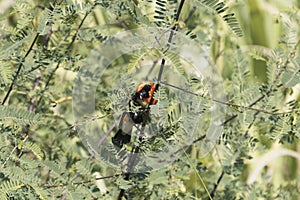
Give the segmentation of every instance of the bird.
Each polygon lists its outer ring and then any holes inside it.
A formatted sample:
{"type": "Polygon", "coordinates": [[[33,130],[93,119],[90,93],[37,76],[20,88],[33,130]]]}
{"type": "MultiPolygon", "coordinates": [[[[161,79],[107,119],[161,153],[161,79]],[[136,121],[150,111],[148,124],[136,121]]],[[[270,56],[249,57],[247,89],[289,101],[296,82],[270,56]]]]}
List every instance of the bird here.
{"type": "Polygon", "coordinates": [[[159,101],[156,99],[154,99],[154,94],[157,90],[159,85],[156,85],[152,82],[141,82],[138,86],[136,90],[132,95],[130,100],[128,104],[129,108],[129,111],[125,111],[122,115],[120,121],[118,130],[112,139],[112,143],[118,147],[122,148],[124,144],[128,144],[130,142],[132,129],[136,124],[146,124],[149,118],[150,112],[150,105],[154,105],[159,101]]]}

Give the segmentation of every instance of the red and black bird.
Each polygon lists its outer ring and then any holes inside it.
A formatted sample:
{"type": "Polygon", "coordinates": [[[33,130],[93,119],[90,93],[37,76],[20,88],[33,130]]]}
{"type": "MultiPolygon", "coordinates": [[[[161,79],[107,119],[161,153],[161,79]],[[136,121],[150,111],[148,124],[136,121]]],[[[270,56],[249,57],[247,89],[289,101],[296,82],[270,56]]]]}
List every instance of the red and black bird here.
{"type": "Polygon", "coordinates": [[[132,129],[136,124],[145,124],[149,118],[150,110],[150,105],[155,105],[158,101],[153,97],[155,92],[158,88],[158,84],[155,86],[153,82],[143,82],[138,85],[138,86],[135,92],[132,96],[129,102],[129,111],[123,113],[119,126],[119,129],[115,135],[112,139],[112,143],[120,148],[122,148],[123,144],[126,144],[130,142],[132,129]]]}

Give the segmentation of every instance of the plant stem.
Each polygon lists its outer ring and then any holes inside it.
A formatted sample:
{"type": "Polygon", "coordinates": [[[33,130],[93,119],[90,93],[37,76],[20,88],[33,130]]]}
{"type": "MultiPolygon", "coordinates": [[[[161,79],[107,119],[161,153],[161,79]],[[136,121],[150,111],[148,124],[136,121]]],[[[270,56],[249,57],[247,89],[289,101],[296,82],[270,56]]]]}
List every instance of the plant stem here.
{"type": "MultiPolygon", "coordinates": [[[[172,42],[172,39],[174,35],[174,33],[177,29],[178,28],[178,24],[177,23],[172,27],[171,32],[169,36],[167,47],[167,51],[169,47],[171,42],[172,42]]],[[[161,62],[161,64],[158,76],[158,84],[160,83],[161,79],[165,64],[165,59],[163,58],[161,62]]],[[[184,4],[185,0],[181,0],[181,1],[178,8],[175,19],[175,22],[178,22],[180,14],[182,10],[182,8],[184,4]]]]}
{"type": "Polygon", "coordinates": [[[4,105],[8,98],[13,88],[13,86],[14,86],[19,75],[23,66],[23,63],[29,54],[33,49],[33,47],[37,40],[39,35],[39,34],[38,32],[35,36],[35,37],[29,48],[26,53],[22,60],[19,64],[18,68],[14,76],[13,77],[12,81],[8,90],[1,104],[4,105]]]}

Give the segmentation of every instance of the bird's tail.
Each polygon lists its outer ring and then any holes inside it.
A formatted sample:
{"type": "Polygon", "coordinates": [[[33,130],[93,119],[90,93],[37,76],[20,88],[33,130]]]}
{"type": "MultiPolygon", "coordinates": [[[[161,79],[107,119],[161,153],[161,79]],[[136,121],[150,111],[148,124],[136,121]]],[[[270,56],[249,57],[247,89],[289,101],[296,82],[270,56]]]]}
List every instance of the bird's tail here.
{"type": "Polygon", "coordinates": [[[112,143],[120,148],[122,148],[123,144],[126,144],[130,142],[131,136],[131,135],[124,133],[120,128],[118,131],[112,139],[112,143]]]}

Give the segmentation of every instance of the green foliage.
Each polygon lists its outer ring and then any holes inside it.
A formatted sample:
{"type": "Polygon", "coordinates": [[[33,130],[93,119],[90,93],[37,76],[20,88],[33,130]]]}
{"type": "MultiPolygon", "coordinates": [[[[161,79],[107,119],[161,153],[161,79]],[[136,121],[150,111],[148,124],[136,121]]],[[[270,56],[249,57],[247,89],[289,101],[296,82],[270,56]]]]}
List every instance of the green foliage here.
{"type": "Polygon", "coordinates": [[[6,199],[6,195],[9,195],[10,191],[14,191],[17,190],[23,186],[23,184],[22,184],[17,181],[5,181],[7,182],[3,182],[1,185],[1,190],[0,188],[1,194],[2,195],[1,197],[0,195],[1,199],[6,199]]]}
{"type": "MultiPolygon", "coordinates": [[[[300,134],[299,112],[300,54],[299,8],[295,5],[291,7],[266,1],[262,4],[252,5],[248,2],[240,1],[198,0],[185,1],[178,22],[175,18],[181,1],[173,0],[126,0],[116,1],[106,0],[84,1],[67,0],[57,1],[33,0],[11,2],[3,0],[8,6],[1,15],[0,42],[0,199],[115,199],[123,188],[128,199],[298,199],[299,169],[295,161],[300,158],[298,149],[300,134]],[[98,145],[101,131],[110,134],[102,141],[109,143],[119,124],[119,116],[128,109],[128,102],[138,83],[146,79],[156,82],[162,57],[166,60],[161,86],[154,96],[159,102],[151,107],[151,113],[143,140],[134,132],[131,142],[120,150],[109,144],[107,150],[98,145]],[[91,69],[106,62],[101,56],[88,60],[89,55],[96,55],[99,46],[109,46],[116,33],[142,27],[167,28],[164,37],[158,39],[161,49],[144,48],[127,53],[110,61],[107,69],[89,74],[91,69]],[[129,155],[136,144],[144,157],[151,157],[153,152],[166,152],[170,144],[184,147],[175,153],[174,162],[160,169],[143,173],[125,174],[98,160],[107,160],[117,165],[129,155]],[[217,68],[208,72],[210,77],[197,76],[188,62],[171,50],[174,45],[179,45],[167,40],[172,27],[209,51],[210,61],[217,68]],[[95,103],[96,111],[79,122],[74,120],[72,102],[80,98],[91,98],[90,87],[95,89],[95,103]],[[249,14],[254,6],[260,6],[269,16],[254,21],[263,28],[268,20],[277,25],[276,38],[273,29],[249,30],[253,22],[249,14]],[[208,126],[214,122],[214,105],[222,105],[224,117],[217,141],[212,141],[208,126]],[[92,142],[88,143],[78,134],[80,123],[97,124],[98,136],[87,138],[92,142]],[[266,159],[258,160],[278,148],[290,151],[290,161],[282,161],[271,155],[273,162],[265,163],[266,159]],[[257,61],[264,62],[267,79],[262,82],[253,71],[257,61]],[[273,42],[272,48],[252,43],[260,38],[259,32],[273,42]],[[89,85],[77,93],[72,93],[76,82],[89,85]],[[216,76],[222,77],[223,91],[219,90],[214,80],[216,76]],[[75,78],[80,72],[90,78],[83,79],[75,78]],[[115,156],[109,157],[96,154],[102,151],[115,156]],[[88,145],[97,147],[96,151],[87,150],[88,145]],[[210,96],[211,91],[216,92],[219,96],[210,96]],[[218,99],[221,93],[225,94],[226,98],[218,99]],[[155,66],[151,74],[148,69],[155,66]]],[[[160,157],[161,161],[169,160],[169,155],[165,153],[160,157]]],[[[106,48],[104,54],[115,49],[106,48]]],[[[142,162],[136,169],[145,167],[142,162]]],[[[182,48],[184,52],[190,49],[182,48]]]]}
{"type": "Polygon", "coordinates": [[[234,13],[227,13],[224,11],[227,11],[228,7],[229,6],[226,6],[225,2],[217,0],[198,0],[200,1],[195,1],[195,5],[198,6],[204,6],[221,16],[222,16],[223,20],[227,23],[232,30],[238,37],[242,37],[243,36],[243,32],[236,17],[234,13]],[[223,13],[225,12],[225,14],[223,13]]]}
{"type": "Polygon", "coordinates": [[[11,106],[0,106],[0,119],[2,123],[7,123],[10,121],[12,121],[20,125],[25,125],[27,124],[32,125],[40,123],[40,115],[38,114],[31,113],[28,111],[22,108],[20,109],[15,108],[17,107],[11,106]]]}

